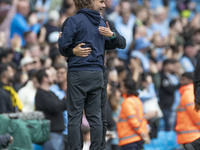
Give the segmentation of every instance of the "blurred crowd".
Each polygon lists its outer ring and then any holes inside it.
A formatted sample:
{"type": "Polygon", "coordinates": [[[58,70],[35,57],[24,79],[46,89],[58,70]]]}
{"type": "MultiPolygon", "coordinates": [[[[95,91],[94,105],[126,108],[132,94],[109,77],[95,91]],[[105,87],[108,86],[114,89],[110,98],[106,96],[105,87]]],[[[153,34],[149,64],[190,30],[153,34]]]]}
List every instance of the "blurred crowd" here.
{"type": "MultiPolygon", "coordinates": [[[[126,38],[126,48],[106,51],[105,62],[107,70],[108,80],[108,86],[107,90],[108,98],[108,132],[107,137],[108,145],[108,149],[118,150],[118,142],[116,126],[124,96],[122,87],[123,82],[128,75],[135,81],[140,100],[142,100],[144,109],[144,118],[149,122],[150,138],[156,138],[160,125],[160,120],[164,120],[164,124],[163,129],[167,131],[175,130],[176,122],[176,111],[180,101],[180,91],[179,93],[181,75],[186,72],[190,73],[194,72],[198,54],[200,49],[200,1],[196,0],[105,0],[106,7],[102,17],[114,23],[117,30],[120,34],[126,38]]],[[[0,65],[5,64],[9,67],[5,75],[0,71],[1,78],[0,82],[10,86],[17,92],[22,103],[18,109],[4,109],[0,107],[0,113],[5,113],[18,111],[27,112],[36,110],[35,105],[35,99],[36,91],[39,85],[35,73],[39,70],[45,68],[48,76],[47,81],[51,90],[57,95],[59,99],[63,99],[66,95],[67,85],[66,81],[67,69],[66,59],[59,54],[58,45],[59,32],[65,19],[75,14],[76,10],[72,0],[0,0],[0,65]]],[[[85,150],[89,144],[89,125],[83,116],[83,122],[82,129],[84,140],[84,146],[85,150]]],[[[65,124],[67,124],[67,114],[65,114],[65,124]]],[[[67,135],[67,131],[63,134],[67,135]]]]}

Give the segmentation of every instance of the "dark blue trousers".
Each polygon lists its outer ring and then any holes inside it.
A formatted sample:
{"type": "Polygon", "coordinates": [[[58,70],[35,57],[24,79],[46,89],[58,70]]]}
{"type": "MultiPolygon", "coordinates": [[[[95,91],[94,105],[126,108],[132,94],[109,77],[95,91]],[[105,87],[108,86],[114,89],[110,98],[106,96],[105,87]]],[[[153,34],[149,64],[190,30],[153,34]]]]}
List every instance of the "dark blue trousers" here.
{"type": "Polygon", "coordinates": [[[68,72],[67,81],[68,81],[67,90],[67,100],[68,122],[68,137],[69,149],[72,150],[82,150],[83,143],[82,138],[81,129],[81,125],[83,113],[83,110],[85,110],[85,114],[90,126],[91,143],[90,150],[101,150],[102,136],[102,130],[103,132],[102,125],[101,102],[101,97],[103,85],[104,84],[103,79],[103,72],[99,71],[70,71],[72,72],[68,72]]]}
{"type": "Polygon", "coordinates": [[[124,150],[141,150],[143,147],[143,141],[140,141],[132,143],[122,146],[121,149],[124,150]]]}

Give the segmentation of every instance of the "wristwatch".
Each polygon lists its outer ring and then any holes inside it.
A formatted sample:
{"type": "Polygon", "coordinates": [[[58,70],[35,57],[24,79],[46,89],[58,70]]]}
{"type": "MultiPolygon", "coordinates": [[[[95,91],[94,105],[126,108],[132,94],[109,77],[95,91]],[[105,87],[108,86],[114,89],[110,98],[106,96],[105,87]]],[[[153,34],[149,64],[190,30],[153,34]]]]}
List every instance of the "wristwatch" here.
{"type": "Polygon", "coordinates": [[[111,39],[115,39],[116,37],[116,33],[114,31],[112,37],[109,38],[111,39]]]}

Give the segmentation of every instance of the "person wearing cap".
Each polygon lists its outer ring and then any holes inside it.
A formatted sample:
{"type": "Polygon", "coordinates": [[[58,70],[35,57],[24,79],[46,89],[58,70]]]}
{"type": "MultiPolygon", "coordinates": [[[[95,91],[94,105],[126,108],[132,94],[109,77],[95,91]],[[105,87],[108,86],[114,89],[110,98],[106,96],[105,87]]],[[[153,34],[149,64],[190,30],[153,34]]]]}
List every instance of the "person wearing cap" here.
{"type": "Polygon", "coordinates": [[[20,64],[20,65],[22,69],[22,71],[27,73],[29,70],[34,69],[33,63],[36,61],[31,57],[29,56],[25,56],[25,57],[21,59],[20,64]]]}
{"type": "Polygon", "coordinates": [[[192,144],[191,143],[196,140],[200,137],[200,116],[194,109],[195,104],[194,101],[194,94],[193,77],[193,73],[188,72],[184,72],[186,73],[182,74],[180,82],[181,87],[180,87],[179,91],[181,95],[180,103],[177,109],[177,121],[175,129],[177,134],[177,143],[179,144],[183,144],[183,145],[186,149],[187,150],[195,150],[197,147],[192,144]]]}
{"type": "Polygon", "coordinates": [[[142,64],[142,66],[145,72],[148,72],[149,71],[150,63],[149,65],[149,60],[147,56],[147,51],[151,44],[147,39],[143,38],[140,38],[136,40],[135,43],[134,49],[131,54],[131,57],[134,57],[139,58],[142,64]]]}

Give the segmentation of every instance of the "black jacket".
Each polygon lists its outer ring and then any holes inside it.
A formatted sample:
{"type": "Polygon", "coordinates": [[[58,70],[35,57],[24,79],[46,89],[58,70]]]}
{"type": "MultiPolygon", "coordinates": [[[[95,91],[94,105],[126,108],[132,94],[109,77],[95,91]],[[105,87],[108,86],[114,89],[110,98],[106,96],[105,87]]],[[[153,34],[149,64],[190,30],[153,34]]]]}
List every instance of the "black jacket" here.
{"type": "Polygon", "coordinates": [[[37,110],[44,112],[45,118],[51,121],[51,132],[57,132],[61,133],[65,128],[64,123],[63,112],[66,108],[67,104],[66,103],[66,99],[62,100],[62,101],[58,99],[58,98],[54,93],[50,91],[46,91],[39,88],[36,93],[35,100],[36,111],[37,110]]]}
{"type": "Polygon", "coordinates": [[[15,112],[15,108],[12,106],[12,102],[11,97],[9,92],[3,89],[4,84],[1,82],[0,83],[0,113],[8,113],[15,112]]]}
{"type": "Polygon", "coordinates": [[[174,95],[175,89],[176,91],[179,87],[179,85],[177,85],[173,84],[173,83],[164,72],[161,72],[161,85],[159,91],[159,97],[160,101],[159,102],[161,109],[166,109],[170,110],[172,105],[173,105],[174,99],[174,95]]]}
{"type": "Polygon", "coordinates": [[[105,23],[107,21],[108,21],[109,26],[112,32],[115,32],[116,36],[116,38],[112,39],[110,40],[112,41],[105,41],[105,50],[111,50],[117,48],[124,49],[126,46],[126,39],[122,36],[120,35],[118,31],[117,31],[113,22],[107,20],[103,19],[105,23]]]}
{"type": "Polygon", "coordinates": [[[199,53],[197,60],[197,62],[195,68],[193,81],[194,85],[194,91],[195,99],[195,103],[196,103],[200,104],[200,55],[199,53]]]}
{"type": "Polygon", "coordinates": [[[108,50],[117,48],[125,48],[126,44],[125,38],[121,36],[119,36],[118,32],[115,30],[114,25],[110,23],[110,26],[111,30],[115,32],[117,36],[117,38],[113,39],[112,40],[100,34],[98,30],[99,26],[106,26],[104,19],[103,21],[98,11],[97,12],[89,9],[81,9],[77,14],[65,20],[65,22],[64,22],[61,30],[62,34],[58,41],[59,46],[59,50],[62,56],[68,57],[68,61],[69,71],[72,70],[97,70],[102,69],[104,62],[104,49],[108,50]],[[89,47],[93,48],[91,54],[87,57],[78,57],[73,54],[73,48],[77,46],[77,45],[81,43],[85,43],[87,44],[83,47],[89,47]]]}
{"type": "Polygon", "coordinates": [[[103,65],[104,49],[104,48],[106,37],[100,34],[98,30],[99,26],[104,26],[105,28],[105,23],[102,19],[99,13],[99,12],[84,8],[84,9],[79,10],[77,14],[73,16],[68,18],[65,22],[65,26],[63,30],[62,34],[58,41],[59,46],[59,50],[62,56],[69,57],[68,60],[68,70],[70,71],[85,70],[102,70],[103,65]],[[86,45],[82,47],[91,47],[92,51],[88,57],[78,57],[74,55],[73,54],[73,48],[79,44],[81,43],[85,43],[86,45]]]}

